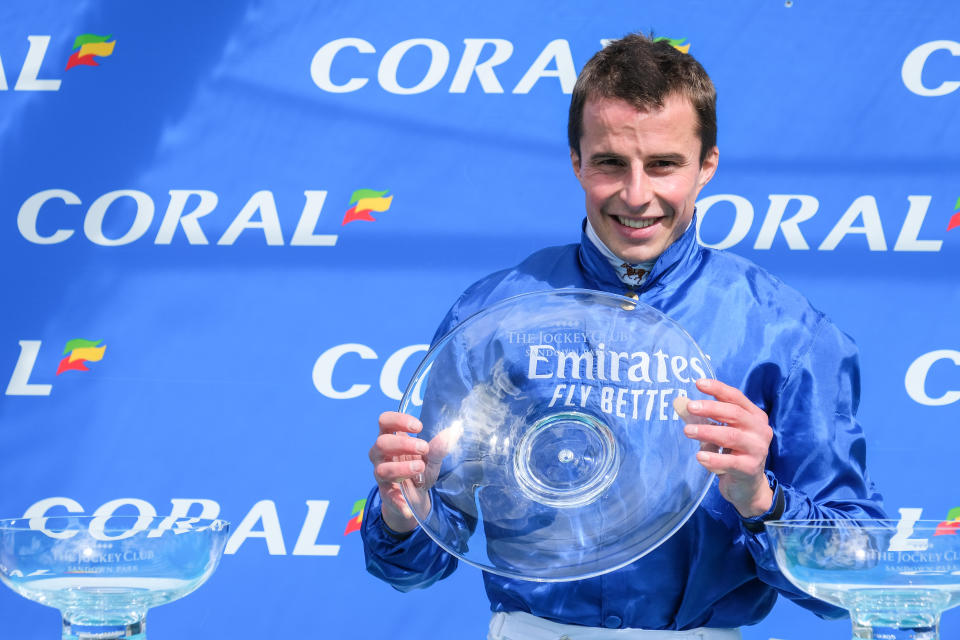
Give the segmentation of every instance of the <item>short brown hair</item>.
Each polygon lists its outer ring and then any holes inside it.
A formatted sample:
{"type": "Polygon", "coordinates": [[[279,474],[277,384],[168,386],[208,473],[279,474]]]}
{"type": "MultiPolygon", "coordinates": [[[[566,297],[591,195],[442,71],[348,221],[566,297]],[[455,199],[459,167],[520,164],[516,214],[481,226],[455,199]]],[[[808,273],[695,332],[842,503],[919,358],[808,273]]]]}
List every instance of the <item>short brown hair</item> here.
{"type": "Polygon", "coordinates": [[[704,160],[708,151],[716,145],[716,92],[713,84],[703,67],[691,56],[676,49],[665,39],[653,39],[641,34],[632,34],[611,42],[592,57],[581,70],[572,93],[568,123],[568,141],[571,149],[580,157],[580,141],[583,130],[583,111],[589,98],[613,98],[623,100],[640,109],[661,108],[669,95],[679,95],[689,99],[695,110],[698,122],[697,133],[701,142],[700,163],[704,160]]]}

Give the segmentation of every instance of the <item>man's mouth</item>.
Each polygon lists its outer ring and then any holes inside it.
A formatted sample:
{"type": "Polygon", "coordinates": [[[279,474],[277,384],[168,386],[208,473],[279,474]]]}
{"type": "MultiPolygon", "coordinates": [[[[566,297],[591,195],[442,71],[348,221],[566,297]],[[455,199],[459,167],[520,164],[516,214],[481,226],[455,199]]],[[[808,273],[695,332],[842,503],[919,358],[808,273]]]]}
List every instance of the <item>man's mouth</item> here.
{"type": "Polygon", "coordinates": [[[616,216],[619,223],[630,228],[643,229],[648,227],[656,223],[658,219],[632,219],[620,216],[616,216]]]}

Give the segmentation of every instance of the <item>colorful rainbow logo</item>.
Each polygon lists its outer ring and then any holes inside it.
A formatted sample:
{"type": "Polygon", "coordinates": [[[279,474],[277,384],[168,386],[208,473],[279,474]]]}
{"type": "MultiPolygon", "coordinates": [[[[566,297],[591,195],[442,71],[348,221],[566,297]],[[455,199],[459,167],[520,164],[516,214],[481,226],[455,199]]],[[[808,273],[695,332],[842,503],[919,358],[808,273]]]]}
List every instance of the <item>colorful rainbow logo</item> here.
{"type": "Polygon", "coordinates": [[[955,212],[951,218],[948,224],[947,231],[949,231],[959,226],[960,226],[960,199],[959,197],[955,205],[955,212]]]}
{"type": "Polygon", "coordinates": [[[367,501],[366,499],[362,499],[355,502],[351,514],[355,516],[351,518],[348,522],[344,532],[345,536],[360,529],[363,516],[363,511],[367,501]]]}
{"type": "Polygon", "coordinates": [[[683,53],[689,53],[690,47],[690,43],[682,44],[687,40],[686,38],[674,39],[669,38],[665,37],[659,37],[654,39],[654,42],[666,41],[666,42],[679,51],[683,53]]]}
{"type": "Polygon", "coordinates": [[[115,45],[115,41],[109,41],[112,36],[101,36],[94,34],[83,34],[76,37],[73,48],[75,51],[70,57],[67,63],[66,71],[78,65],[95,66],[99,66],[98,62],[93,58],[98,57],[107,57],[112,55],[115,45]]]}
{"type": "Polygon", "coordinates": [[[948,511],[946,520],[938,524],[938,525],[933,536],[942,535],[956,535],[960,529],[960,507],[954,507],[948,511]]]}
{"type": "Polygon", "coordinates": [[[101,341],[93,341],[82,339],[74,339],[67,342],[63,353],[67,356],[60,361],[56,374],[59,375],[63,372],[68,370],[89,371],[85,364],[87,362],[97,362],[102,360],[106,346],[99,346],[101,341]]]}
{"type": "Polygon", "coordinates": [[[349,204],[354,206],[347,210],[341,226],[345,225],[356,220],[376,221],[374,217],[370,215],[372,211],[381,212],[387,211],[390,207],[392,202],[393,196],[385,197],[389,190],[379,191],[368,189],[360,189],[353,192],[349,204]]]}

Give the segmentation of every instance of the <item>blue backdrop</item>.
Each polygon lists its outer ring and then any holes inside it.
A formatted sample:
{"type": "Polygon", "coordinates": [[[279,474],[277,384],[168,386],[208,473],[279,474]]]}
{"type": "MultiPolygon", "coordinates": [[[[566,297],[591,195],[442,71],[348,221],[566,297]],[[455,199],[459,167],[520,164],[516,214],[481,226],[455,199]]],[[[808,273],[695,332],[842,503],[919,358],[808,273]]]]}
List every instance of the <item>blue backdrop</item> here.
{"type": "MultiPolygon", "coordinates": [[[[0,176],[0,514],[181,511],[226,518],[234,530],[219,572],[197,594],[151,611],[149,622],[154,637],[259,638],[281,633],[360,638],[483,637],[488,616],[479,571],[468,566],[427,591],[401,595],[364,573],[359,534],[348,531],[373,480],[367,458],[380,411],[392,409],[440,319],[462,289],[489,271],[513,264],[541,246],[577,240],[584,198],[570,168],[565,132],[569,95],[577,70],[604,41],[637,29],[683,41],[711,73],[719,93],[720,171],[700,196],[700,241],[749,257],[799,289],[859,342],[863,367],[861,417],[869,439],[869,465],[892,513],[909,506],[939,520],[960,503],[955,481],[960,419],[960,288],[956,280],[960,241],[960,186],[960,14],[952,0],[903,3],[895,0],[811,1],[549,3],[329,2],[169,2],[11,0],[0,6],[0,176]]],[[[825,622],[786,601],[765,622],[744,632],[747,640],[849,639],[849,622],[825,622]]],[[[58,634],[58,614],[4,589],[0,591],[0,636],[39,640],[58,634]]],[[[943,628],[960,630],[960,617],[947,613],[943,628]]]]}

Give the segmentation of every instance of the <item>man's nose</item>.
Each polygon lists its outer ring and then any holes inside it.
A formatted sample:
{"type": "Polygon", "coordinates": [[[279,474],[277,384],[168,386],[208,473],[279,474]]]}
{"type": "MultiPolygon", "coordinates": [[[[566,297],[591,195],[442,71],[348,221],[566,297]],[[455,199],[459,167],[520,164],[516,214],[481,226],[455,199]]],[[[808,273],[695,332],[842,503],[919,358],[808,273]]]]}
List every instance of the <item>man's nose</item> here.
{"type": "Polygon", "coordinates": [[[646,207],[650,203],[653,198],[653,187],[649,176],[642,167],[631,171],[626,183],[620,193],[621,198],[626,206],[632,210],[640,210],[646,207]]]}

